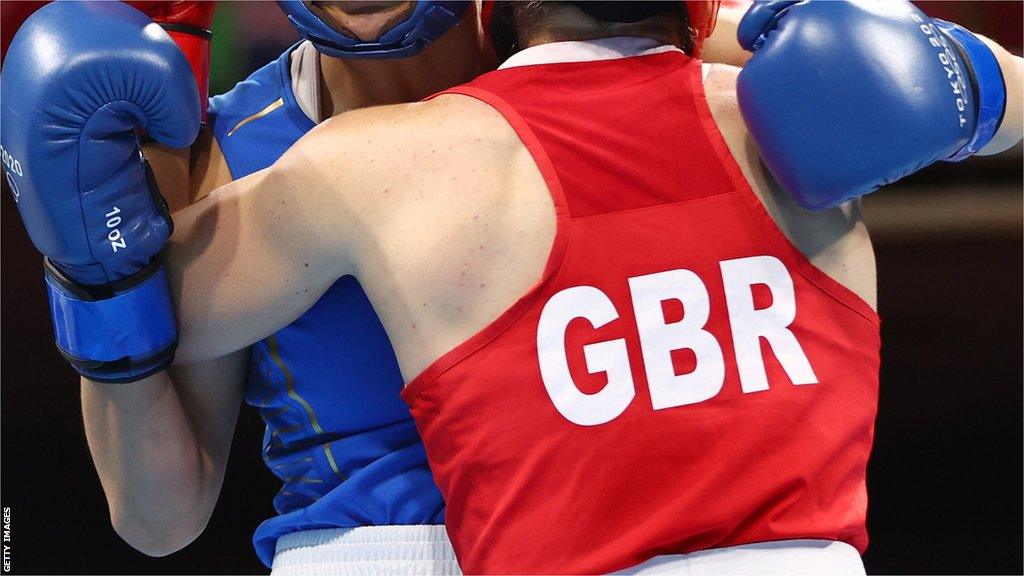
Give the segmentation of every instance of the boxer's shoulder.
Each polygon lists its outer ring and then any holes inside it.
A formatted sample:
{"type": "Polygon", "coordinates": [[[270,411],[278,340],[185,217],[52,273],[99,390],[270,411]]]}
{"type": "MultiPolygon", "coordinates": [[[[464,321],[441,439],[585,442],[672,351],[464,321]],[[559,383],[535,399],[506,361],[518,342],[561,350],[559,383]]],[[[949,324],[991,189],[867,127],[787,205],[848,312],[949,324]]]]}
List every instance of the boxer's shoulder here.
{"type": "Polygon", "coordinates": [[[445,95],[426,102],[354,110],[321,123],[293,146],[269,172],[276,185],[302,197],[307,213],[331,220],[323,228],[323,246],[344,246],[343,259],[357,265],[361,255],[388,252],[383,257],[392,261],[412,252],[406,249],[415,245],[417,252],[439,253],[441,239],[468,238],[490,223],[490,231],[512,218],[513,211],[528,212],[528,217],[542,218],[551,211],[551,200],[536,164],[512,127],[490,105],[462,95],[445,95]]]}
{"type": "Polygon", "coordinates": [[[316,127],[286,155],[286,162],[298,162],[312,178],[338,183],[333,187],[348,195],[369,194],[376,206],[385,191],[390,199],[400,202],[407,197],[430,189],[434,198],[471,186],[485,192],[479,185],[512,168],[516,154],[526,151],[515,132],[501,114],[485,103],[463,95],[444,95],[429,101],[354,110],[330,119],[316,127]],[[440,187],[441,181],[453,183],[440,187]]]}
{"type": "MultiPolygon", "coordinates": [[[[324,123],[324,130],[329,130],[338,137],[356,141],[365,140],[367,152],[378,153],[382,150],[415,153],[423,148],[464,152],[467,148],[482,153],[490,152],[507,153],[507,147],[520,141],[503,116],[490,105],[474,98],[460,94],[444,94],[426,101],[360,109],[349,112],[324,123]],[[403,146],[395,146],[394,142],[401,142],[403,146]],[[502,147],[495,151],[491,146],[502,147]]],[[[431,159],[417,156],[417,160],[429,163],[431,159]]]]}

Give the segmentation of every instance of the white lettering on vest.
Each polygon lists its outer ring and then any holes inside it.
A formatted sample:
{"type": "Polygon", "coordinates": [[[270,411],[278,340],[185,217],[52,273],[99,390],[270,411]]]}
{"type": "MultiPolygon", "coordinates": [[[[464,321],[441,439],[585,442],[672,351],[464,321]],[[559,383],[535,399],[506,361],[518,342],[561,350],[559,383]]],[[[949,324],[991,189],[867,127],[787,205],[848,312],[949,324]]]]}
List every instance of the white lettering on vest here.
{"type": "Polygon", "coordinates": [[[679,269],[631,278],[629,284],[653,409],[657,410],[701,402],[715,396],[723,387],[725,371],[722,351],[715,337],[703,329],[710,315],[709,296],[704,284],[696,274],[688,270],[679,269]],[[685,348],[692,350],[696,358],[696,368],[688,374],[676,375],[671,355],[672,351],[685,348]],[[667,300],[678,300],[683,304],[684,314],[682,320],[672,323],[665,323],[662,302],[667,300]]]}
{"type": "MultiPolygon", "coordinates": [[[[693,271],[679,269],[628,278],[645,371],[653,409],[658,410],[703,402],[717,395],[724,384],[725,370],[723,351],[713,334],[704,329],[711,314],[710,298],[704,283],[693,271]],[[697,361],[694,369],[686,374],[676,375],[671,353],[683,349],[692,350],[697,361]],[[677,299],[683,306],[683,318],[676,322],[666,322],[661,303],[677,299]]],[[[607,423],[622,414],[636,395],[625,338],[585,345],[582,350],[589,373],[605,372],[609,383],[595,394],[582,393],[576,385],[569,368],[565,340],[568,325],[577,318],[588,320],[595,330],[619,318],[618,310],[605,293],[593,286],[576,286],[559,291],[545,305],[538,324],[537,345],[540,370],[545,389],[559,413],[575,424],[589,426],[607,423]]],[[[760,340],[765,339],[793,384],[813,384],[819,382],[790,326],[797,315],[793,280],[781,260],[767,255],[720,261],[727,310],[742,391],[747,394],[769,389],[760,340]],[[755,285],[765,285],[772,296],[771,305],[757,310],[752,290],[755,285]]]]}
{"type": "Polygon", "coordinates": [[[544,307],[538,324],[537,345],[540,370],[545,387],[556,408],[565,418],[578,425],[587,426],[602,424],[612,420],[623,412],[635,396],[635,389],[628,360],[625,339],[620,339],[585,345],[583,349],[586,363],[591,373],[606,372],[608,384],[595,394],[582,393],[575,384],[569,369],[565,343],[565,333],[570,322],[577,318],[585,318],[596,330],[619,317],[613,302],[600,290],[589,285],[564,289],[552,297],[544,307]]]}
{"type": "Polygon", "coordinates": [[[814,384],[818,381],[803,350],[793,333],[788,328],[797,315],[793,281],[783,263],[772,256],[757,256],[720,262],[736,359],[743,391],[747,393],[767,390],[769,386],[761,350],[760,337],[767,341],[781,365],[794,384],[814,384]],[[772,296],[772,305],[762,309],[755,309],[752,287],[757,284],[766,285],[772,296]]]}

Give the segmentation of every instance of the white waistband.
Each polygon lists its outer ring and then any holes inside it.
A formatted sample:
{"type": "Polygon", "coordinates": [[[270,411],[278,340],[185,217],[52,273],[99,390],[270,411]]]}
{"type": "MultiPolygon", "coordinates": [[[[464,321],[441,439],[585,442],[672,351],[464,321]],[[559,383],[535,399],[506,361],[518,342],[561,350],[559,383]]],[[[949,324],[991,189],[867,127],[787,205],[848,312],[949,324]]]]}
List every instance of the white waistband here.
{"type": "MultiPolygon", "coordinates": [[[[278,540],[271,576],[381,575],[386,574],[434,575],[461,574],[444,527],[439,525],[412,525],[408,526],[370,526],[345,529],[306,530],[285,535],[278,540]]],[[[864,576],[865,570],[860,556],[855,548],[843,542],[820,540],[785,540],[706,550],[683,555],[666,555],[653,558],[639,565],[614,574],[674,574],[690,576],[775,575],[821,575],[864,576]]]]}
{"type": "Polygon", "coordinates": [[[666,555],[653,558],[639,565],[614,574],[672,574],[690,576],[805,575],[821,575],[864,576],[865,570],[860,555],[854,547],[843,542],[823,540],[784,540],[705,550],[683,555],[666,555]]]}
{"type": "Polygon", "coordinates": [[[307,530],[287,534],[278,538],[271,576],[308,575],[312,576],[405,574],[421,575],[461,574],[460,570],[443,525],[405,525],[401,526],[370,526],[342,529],[307,530]]]}

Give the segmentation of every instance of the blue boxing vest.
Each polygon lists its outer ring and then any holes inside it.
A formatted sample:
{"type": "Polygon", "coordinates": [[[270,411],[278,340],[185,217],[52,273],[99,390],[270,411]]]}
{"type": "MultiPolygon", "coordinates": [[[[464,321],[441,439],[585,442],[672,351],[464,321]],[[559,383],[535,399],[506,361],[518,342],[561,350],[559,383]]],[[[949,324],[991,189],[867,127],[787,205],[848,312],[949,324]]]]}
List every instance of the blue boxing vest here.
{"type": "MultiPolygon", "coordinates": [[[[349,275],[337,281],[309,310],[287,327],[252,346],[245,392],[246,402],[259,408],[266,425],[262,459],[283,484],[273,502],[278,515],[260,524],[253,539],[259,558],[270,567],[278,538],[285,533],[308,529],[378,525],[442,524],[445,506],[432,478],[420,439],[407,407],[399,396],[404,382],[387,335],[360,284],[349,275]]],[[[223,95],[211,98],[209,121],[234,179],[268,167],[315,124],[300,108],[292,91],[289,56],[298,44],[223,95]]]]}

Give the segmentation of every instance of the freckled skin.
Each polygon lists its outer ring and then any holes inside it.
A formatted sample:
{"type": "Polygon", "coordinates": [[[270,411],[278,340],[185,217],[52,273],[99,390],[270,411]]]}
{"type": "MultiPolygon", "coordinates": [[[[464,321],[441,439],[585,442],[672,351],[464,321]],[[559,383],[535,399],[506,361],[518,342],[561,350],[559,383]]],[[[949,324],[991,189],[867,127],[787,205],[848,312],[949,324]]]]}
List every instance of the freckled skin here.
{"type": "MultiPolygon", "coordinates": [[[[555,211],[546,183],[518,135],[497,111],[476,99],[447,94],[416,105],[379,107],[331,119],[301,140],[269,171],[223,188],[217,207],[227,228],[221,237],[238,239],[236,250],[198,250],[180,284],[202,292],[202,297],[179,297],[182,341],[179,355],[212,354],[254,338],[235,326],[260,334],[273,332],[308,308],[340,275],[356,274],[389,333],[406,382],[499,316],[535,284],[543,272],[554,237],[555,211]],[[207,270],[226,268],[235,273],[229,283],[204,280],[207,270]],[[290,202],[278,210],[268,209],[260,197],[277,197],[287,189],[290,202]],[[264,264],[258,272],[242,264],[256,260],[264,264]],[[292,284],[310,292],[294,299],[292,284]],[[235,198],[245,206],[234,207],[224,198],[235,198]]],[[[869,241],[856,209],[811,213],[801,210],[771,183],[749,139],[735,100],[735,70],[713,66],[705,86],[714,119],[749,182],[781,229],[814,263],[867,300],[874,303],[874,263],[869,241]]],[[[199,221],[203,207],[195,206],[196,214],[177,219],[186,238],[192,221],[199,221]]]]}

